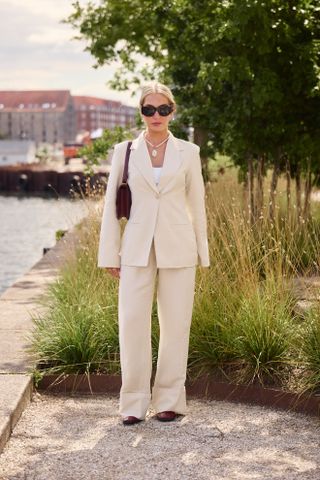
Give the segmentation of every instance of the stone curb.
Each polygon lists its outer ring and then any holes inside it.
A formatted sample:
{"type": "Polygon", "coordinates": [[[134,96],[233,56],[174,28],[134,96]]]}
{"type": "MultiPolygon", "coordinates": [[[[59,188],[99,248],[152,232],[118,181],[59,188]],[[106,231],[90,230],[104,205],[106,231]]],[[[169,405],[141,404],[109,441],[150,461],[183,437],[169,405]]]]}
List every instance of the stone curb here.
{"type": "Polygon", "coordinates": [[[6,408],[3,407],[3,401],[0,402],[1,415],[0,418],[0,453],[1,453],[24,409],[27,407],[31,400],[33,391],[33,381],[31,375],[7,375],[1,374],[0,379],[0,398],[5,401],[6,408]],[[5,396],[6,394],[6,398],[1,398],[5,396]]]}

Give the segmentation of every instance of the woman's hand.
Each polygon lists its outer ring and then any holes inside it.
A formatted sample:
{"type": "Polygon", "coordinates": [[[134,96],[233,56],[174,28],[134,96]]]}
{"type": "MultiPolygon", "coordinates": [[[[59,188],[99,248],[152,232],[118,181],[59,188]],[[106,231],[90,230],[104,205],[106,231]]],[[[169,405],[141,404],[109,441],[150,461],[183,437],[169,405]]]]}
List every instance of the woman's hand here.
{"type": "Polygon", "coordinates": [[[111,268],[107,267],[106,270],[109,273],[114,277],[116,278],[120,278],[120,268],[111,268]]]}

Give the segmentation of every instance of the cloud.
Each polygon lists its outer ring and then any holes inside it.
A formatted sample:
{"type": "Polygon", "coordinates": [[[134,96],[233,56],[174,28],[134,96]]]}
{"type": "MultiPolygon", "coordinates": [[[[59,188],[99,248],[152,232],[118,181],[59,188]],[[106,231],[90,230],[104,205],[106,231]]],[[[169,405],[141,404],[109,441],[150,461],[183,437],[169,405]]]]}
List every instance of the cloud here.
{"type": "Polygon", "coordinates": [[[40,27],[38,32],[31,33],[27,38],[27,42],[31,44],[51,45],[58,46],[64,46],[67,42],[71,40],[72,35],[69,29],[55,28],[51,27],[40,27]]]}
{"type": "Polygon", "coordinates": [[[2,0],[1,3],[15,9],[20,11],[24,14],[32,16],[38,16],[50,18],[57,20],[69,15],[73,9],[71,0],[26,0],[2,0]]]}
{"type": "Polygon", "coordinates": [[[130,92],[116,92],[107,87],[106,82],[112,78],[116,70],[120,65],[116,62],[94,70],[95,59],[86,51],[84,42],[72,40],[77,32],[72,29],[70,25],[62,24],[61,20],[69,15],[72,10],[71,0],[0,0],[0,13],[2,21],[0,33],[0,42],[4,47],[0,51],[1,74],[0,81],[0,90],[19,89],[69,89],[75,94],[83,94],[119,100],[135,106],[138,101],[136,96],[133,100],[130,92]]]}

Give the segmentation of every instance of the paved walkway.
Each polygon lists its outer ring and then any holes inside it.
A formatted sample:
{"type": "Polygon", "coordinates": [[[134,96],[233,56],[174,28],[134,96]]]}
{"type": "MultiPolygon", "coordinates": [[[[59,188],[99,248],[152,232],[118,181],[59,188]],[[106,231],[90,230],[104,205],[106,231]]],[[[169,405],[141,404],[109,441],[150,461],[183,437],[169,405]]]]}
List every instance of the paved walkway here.
{"type": "Polygon", "coordinates": [[[48,252],[29,272],[15,282],[13,286],[6,290],[0,297],[0,453],[8,439],[23,410],[30,401],[32,394],[32,370],[35,365],[31,358],[27,354],[25,349],[29,342],[28,337],[32,329],[31,315],[36,312],[40,312],[38,301],[45,291],[48,284],[54,280],[61,265],[70,251],[74,236],[72,231],[57,243],[56,247],[48,252]]]}
{"type": "Polygon", "coordinates": [[[151,416],[146,421],[134,426],[123,426],[117,415],[118,399],[106,396],[72,397],[52,396],[35,394],[32,402],[24,412],[0,458],[0,480],[186,480],[231,480],[248,479],[318,480],[320,476],[320,424],[318,418],[258,407],[224,402],[189,400],[189,414],[174,423],[162,424],[151,416]]]}

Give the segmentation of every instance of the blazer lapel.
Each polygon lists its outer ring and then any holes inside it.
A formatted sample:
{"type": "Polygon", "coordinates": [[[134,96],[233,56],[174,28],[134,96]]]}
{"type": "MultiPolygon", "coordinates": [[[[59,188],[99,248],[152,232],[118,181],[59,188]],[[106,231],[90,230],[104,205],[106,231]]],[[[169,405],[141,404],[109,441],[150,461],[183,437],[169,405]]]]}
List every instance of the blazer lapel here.
{"type": "Polygon", "coordinates": [[[131,153],[129,163],[131,160],[143,176],[151,188],[157,192],[158,192],[158,188],[154,181],[152,165],[143,135],[142,131],[139,136],[132,142],[131,149],[131,153]]]}
{"type": "Polygon", "coordinates": [[[130,159],[139,170],[151,188],[157,192],[163,190],[180,166],[182,161],[181,154],[183,147],[173,135],[170,131],[169,133],[169,137],[165,152],[163,166],[158,187],[155,182],[152,168],[152,164],[146,144],[143,135],[142,131],[139,136],[132,142],[130,159]]]}
{"type": "Polygon", "coordinates": [[[182,161],[181,151],[183,148],[180,143],[173,135],[170,131],[169,133],[169,137],[165,152],[164,160],[159,183],[158,186],[159,191],[162,191],[171,180],[175,173],[181,165],[182,161]]]}

